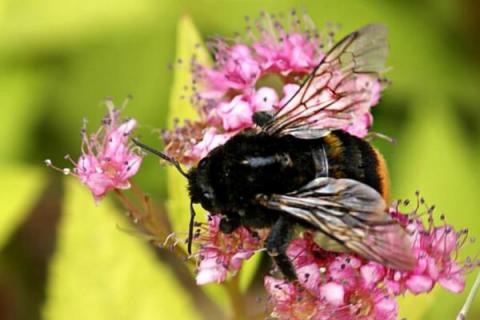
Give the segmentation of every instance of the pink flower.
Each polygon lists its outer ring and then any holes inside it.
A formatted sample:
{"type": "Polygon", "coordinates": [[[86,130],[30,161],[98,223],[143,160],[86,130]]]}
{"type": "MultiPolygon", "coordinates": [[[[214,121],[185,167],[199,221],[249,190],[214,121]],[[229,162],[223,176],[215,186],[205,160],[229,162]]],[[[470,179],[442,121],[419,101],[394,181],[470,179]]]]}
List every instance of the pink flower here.
{"type": "Polygon", "coordinates": [[[254,112],[263,111],[274,111],[275,108],[278,108],[278,96],[275,90],[271,88],[267,87],[260,87],[256,92],[253,97],[252,102],[254,112]]]}
{"type": "Polygon", "coordinates": [[[279,103],[280,108],[281,107],[285,105],[294,95],[299,89],[300,87],[300,85],[291,83],[292,84],[287,84],[282,88],[283,94],[283,96],[279,103]]]}
{"type": "MultiPolygon", "coordinates": [[[[103,124],[97,132],[88,135],[84,127],[82,130],[82,154],[77,162],[72,161],[75,167],[72,174],[81,180],[80,181],[90,189],[96,201],[99,201],[109,190],[116,189],[126,189],[130,188],[130,184],[129,179],[138,172],[142,161],[142,157],[133,151],[128,140],[131,133],[138,123],[133,118],[120,124],[119,114],[119,110],[115,109],[111,101],[107,101],[108,113],[103,120],[103,124]]],[[[63,169],[63,173],[70,173],[69,169],[63,169]]]]}
{"type": "Polygon", "coordinates": [[[360,271],[363,283],[366,288],[370,288],[375,286],[381,281],[382,281],[385,275],[385,267],[378,263],[374,262],[368,262],[368,263],[361,266],[360,271]]]}
{"type": "Polygon", "coordinates": [[[430,292],[437,282],[446,289],[456,293],[461,292],[465,285],[464,275],[470,266],[461,266],[455,261],[458,251],[465,241],[465,231],[455,232],[451,226],[445,225],[439,227],[433,226],[433,218],[430,212],[429,225],[426,229],[418,218],[410,219],[407,227],[413,234],[415,240],[414,245],[414,253],[417,259],[416,265],[413,271],[409,272],[404,272],[389,270],[385,279],[385,283],[388,289],[395,294],[400,294],[407,290],[414,294],[430,292]]]}
{"type": "Polygon", "coordinates": [[[414,294],[418,294],[427,292],[431,291],[434,285],[434,281],[429,276],[413,274],[411,275],[410,275],[404,279],[405,286],[410,292],[414,294]]]}
{"type": "Polygon", "coordinates": [[[354,121],[349,125],[343,128],[346,131],[353,135],[360,137],[366,136],[373,122],[373,117],[370,112],[370,108],[378,104],[380,98],[381,86],[379,81],[373,77],[365,75],[362,75],[346,83],[344,89],[347,90],[355,90],[360,92],[356,98],[358,102],[356,107],[353,109],[355,110],[354,121]]]}
{"type": "Polygon", "coordinates": [[[319,312],[318,302],[315,297],[297,285],[296,285],[285,280],[276,279],[267,275],[264,280],[264,285],[270,296],[270,303],[273,309],[271,315],[275,318],[289,320],[313,319],[319,312]]]}
{"type": "Polygon", "coordinates": [[[257,60],[252,55],[251,48],[243,44],[237,44],[230,47],[220,39],[216,39],[215,42],[209,45],[216,46],[216,55],[217,67],[210,69],[207,68],[203,69],[202,77],[204,78],[207,89],[200,94],[204,97],[211,98],[218,97],[230,90],[236,90],[241,91],[252,86],[260,75],[261,70],[257,60]]]}
{"type": "Polygon", "coordinates": [[[231,136],[231,134],[218,134],[216,128],[207,128],[203,138],[200,142],[193,146],[193,148],[191,152],[191,156],[196,159],[200,159],[204,157],[212,150],[218,146],[224,144],[231,136]]]}
{"type": "Polygon", "coordinates": [[[351,124],[344,128],[344,130],[355,136],[360,137],[364,137],[368,134],[368,130],[372,124],[373,122],[373,116],[368,112],[358,116],[355,121],[351,124]]]}
{"type": "Polygon", "coordinates": [[[360,287],[348,297],[348,301],[350,304],[350,319],[361,320],[377,319],[380,320],[393,320],[397,319],[398,311],[398,304],[394,298],[386,293],[382,288],[374,288],[372,289],[364,287],[360,287]]]}
{"type": "Polygon", "coordinates": [[[298,238],[291,241],[287,249],[287,254],[292,263],[299,282],[290,283],[283,280],[271,278],[265,280],[266,288],[271,297],[272,314],[281,319],[293,318],[297,308],[310,319],[396,319],[398,312],[397,296],[410,292],[416,294],[429,292],[437,283],[453,292],[461,292],[464,287],[464,273],[475,266],[478,262],[462,265],[455,261],[459,249],[465,241],[465,231],[455,232],[450,225],[434,226],[432,213],[429,209],[429,223],[426,227],[419,218],[421,214],[416,211],[408,215],[401,213],[397,207],[390,209],[390,214],[413,235],[413,250],[417,261],[414,269],[408,272],[391,269],[376,262],[368,261],[353,254],[329,252],[321,248],[315,243],[313,235],[306,231],[298,238]],[[281,283],[281,286],[271,286],[272,283],[281,283]],[[302,305],[296,304],[299,300],[304,301],[302,305]]]}
{"type": "Polygon", "coordinates": [[[324,300],[327,303],[333,306],[337,307],[343,305],[344,303],[345,290],[343,286],[334,282],[330,282],[326,284],[321,286],[320,285],[319,295],[320,299],[324,300]]]}
{"type": "Polygon", "coordinates": [[[201,244],[197,254],[199,261],[196,279],[198,285],[201,285],[214,282],[223,282],[229,272],[234,273],[240,269],[243,261],[249,259],[257,250],[262,248],[262,239],[259,235],[253,236],[245,227],[240,227],[230,234],[225,234],[219,231],[219,227],[221,218],[217,215],[210,215],[208,219],[208,224],[203,233],[196,235],[196,242],[201,244]]]}
{"type": "Polygon", "coordinates": [[[263,36],[252,45],[258,56],[262,66],[266,70],[281,72],[290,71],[303,72],[307,72],[317,64],[324,55],[318,50],[319,40],[308,39],[306,35],[298,33],[287,34],[286,30],[281,30],[281,36],[276,38],[267,32],[263,32],[263,36]]]}
{"type": "Polygon", "coordinates": [[[217,110],[218,114],[222,121],[223,128],[227,131],[233,131],[252,126],[253,123],[252,118],[254,112],[251,104],[246,101],[243,96],[240,95],[233,98],[230,102],[226,102],[220,103],[217,110]]]}

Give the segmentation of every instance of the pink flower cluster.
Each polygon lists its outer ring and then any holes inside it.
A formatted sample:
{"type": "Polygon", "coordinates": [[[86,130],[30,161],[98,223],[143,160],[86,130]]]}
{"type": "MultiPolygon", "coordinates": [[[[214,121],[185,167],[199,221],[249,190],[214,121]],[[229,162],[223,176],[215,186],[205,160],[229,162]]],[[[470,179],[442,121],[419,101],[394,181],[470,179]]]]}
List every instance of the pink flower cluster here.
{"type": "MultiPolygon", "coordinates": [[[[259,111],[276,111],[285,105],[299,88],[299,84],[321,60],[332,44],[333,33],[322,38],[308,16],[299,17],[293,11],[291,17],[293,23],[288,27],[284,27],[279,21],[264,13],[258,20],[254,21],[255,27],[248,27],[249,32],[246,40],[238,39],[233,44],[221,38],[212,39],[208,44],[215,57],[215,65],[211,68],[199,64],[192,60],[193,80],[192,87],[196,88],[201,87],[202,91],[196,91],[192,99],[202,117],[202,134],[190,135],[188,140],[189,148],[185,149],[185,139],[181,139],[186,128],[178,128],[178,136],[167,131],[164,136],[167,153],[186,163],[196,162],[214,148],[224,143],[231,137],[240,131],[253,126],[252,115],[259,111]]],[[[369,109],[378,103],[382,86],[376,76],[362,75],[346,81],[337,89],[343,91],[361,91],[352,109],[354,121],[343,129],[350,133],[362,137],[366,135],[373,120],[369,109]]],[[[331,84],[340,82],[343,76],[340,70],[332,75],[331,84]]],[[[331,97],[322,97],[327,100],[331,97]]]]}
{"type": "Polygon", "coordinates": [[[378,285],[382,280],[383,276],[380,270],[381,266],[376,263],[363,261],[354,255],[346,254],[339,254],[325,251],[316,245],[307,233],[302,238],[292,241],[287,250],[287,254],[290,258],[296,271],[298,279],[298,283],[288,283],[283,280],[270,277],[265,278],[265,285],[271,296],[271,302],[273,306],[273,313],[281,319],[302,319],[294,317],[298,310],[294,303],[299,300],[303,303],[301,310],[309,310],[308,319],[396,319],[398,307],[392,295],[384,288],[378,285]],[[303,299],[304,295],[308,297],[308,306],[303,299]]]}
{"type": "MultiPolygon", "coordinates": [[[[70,159],[74,166],[73,172],[66,168],[61,170],[66,174],[71,174],[77,177],[85,185],[90,189],[96,201],[99,201],[109,190],[118,189],[126,189],[130,188],[130,184],[129,179],[136,174],[140,167],[142,160],[141,156],[133,151],[129,142],[129,135],[138,123],[133,118],[120,123],[120,110],[115,108],[111,101],[107,101],[108,112],[102,121],[102,125],[95,133],[88,135],[85,126],[81,130],[82,138],[82,154],[77,162],[70,159]]],[[[52,166],[51,161],[46,159],[47,165],[52,166]]]]}
{"type": "Polygon", "coordinates": [[[436,282],[446,289],[456,293],[461,292],[465,286],[464,273],[477,265],[478,261],[467,263],[461,266],[456,260],[460,247],[464,244],[467,234],[466,230],[456,231],[449,225],[434,226],[431,213],[427,228],[416,214],[406,215],[393,208],[391,214],[408,229],[413,239],[413,251],[416,258],[416,265],[413,271],[407,272],[387,268],[378,263],[364,260],[353,254],[327,252],[314,243],[310,234],[306,233],[302,237],[291,242],[287,250],[287,254],[293,263],[298,279],[295,283],[271,277],[265,277],[265,287],[269,293],[273,316],[283,319],[397,319],[398,307],[395,297],[409,292],[415,294],[431,292],[436,282]]]}
{"type": "MultiPolygon", "coordinates": [[[[388,268],[378,263],[366,260],[354,254],[330,252],[323,249],[314,242],[312,234],[308,230],[288,245],[287,254],[294,267],[298,281],[291,282],[282,278],[266,276],[264,281],[265,287],[270,297],[269,302],[273,317],[281,319],[387,319],[396,319],[398,314],[398,305],[395,297],[408,293],[417,294],[430,292],[437,283],[449,291],[456,293],[461,292],[465,285],[465,273],[478,266],[480,262],[468,260],[462,264],[456,261],[459,250],[468,239],[467,231],[463,229],[457,232],[447,223],[435,227],[432,211],[428,211],[428,222],[426,226],[416,209],[411,214],[404,214],[396,207],[391,209],[390,214],[407,229],[411,236],[416,265],[412,271],[401,271],[388,268]]],[[[200,244],[197,283],[202,284],[224,281],[229,272],[235,273],[240,269],[242,262],[263,248],[263,241],[267,235],[266,231],[261,235],[253,235],[246,229],[241,227],[228,236],[219,231],[220,218],[214,215],[209,217],[208,227],[195,235],[200,244]]]]}
{"type": "Polygon", "coordinates": [[[258,234],[252,235],[245,227],[240,227],[231,234],[225,234],[219,231],[220,219],[219,215],[209,215],[207,229],[202,232],[196,233],[195,237],[196,243],[200,244],[200,248],[197,252],[198,260],[198,272],[196,278],[197,284],[201,285],[214,282],[222,282],[226,279],[228,272],[235,273],[240,269],[243,261],[248,259],[258,250],[262,247],[263,238],[258,234]]]}
{"type": "Polygon", "coordinates": [[[448,290],[457,293],[463,291],[465,285],[464,278],[464,271],[474,266],[467,264],[463,267],[455,260],[458,255],[458,250],[466,242],[468,232],[465,228],[457,232],[454,230],[453,226],[445,224],[437,227],[433,225],[433,217],[430,211],[428,221],[428,225],[426,228],[419,218],[412,218],[407,222],[404,221],[406,216],[402,215],[396,211],[392,211],[391,214],[402,222],[413,237],[413,252],[416,258],[416,267],[410,272],[401,272],[385,269],[380,270],[385,274],[387,280],[385,284],[392,293],[397,294],[401,294],[407,290],[414,294],[429,292],[433,289],[435,283],[439,283],[443,287],[448,290]]]}

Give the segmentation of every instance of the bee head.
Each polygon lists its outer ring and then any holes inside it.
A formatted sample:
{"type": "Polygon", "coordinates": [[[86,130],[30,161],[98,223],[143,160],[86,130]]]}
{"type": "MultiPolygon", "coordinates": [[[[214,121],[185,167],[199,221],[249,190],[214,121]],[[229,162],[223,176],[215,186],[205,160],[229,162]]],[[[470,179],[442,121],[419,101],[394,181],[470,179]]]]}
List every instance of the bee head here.
{"type": "Polygon", "coordinates": [[[192,169],[189,173],[185,172],[178,161],[172,157],[147,145],[143,144],[135,138],[131,140],[141,148],[156,155],[162,159],[172,164],[178,171],[184,177],[189,181],[189,190],[191,198],[190,209],[190,214],[191,216],[189,226],[188,249],[188,253],[191,254],[193,236],[193,232],[195,213],[193,203],[201,203],[205,209],[210,210],[209,207],[213,208],[213,189],[204,187],[207,185],[201,182],[205,180],[201,177],[205,177],[206,182],[206,174],[204,169],[206,160],[202,158],[203,163],[201,167],[192,169]]]}
{"type": "Polygon", "coordinates": [[[188,174],[188,178],[189,184],[188,188],[191,200],[194,203],[199,203],[207,210],[211,211],[215,209],[215,196],[213,188],[209,182],[208,173],[208,158],[203,158],[199,163],[197,167],[190,170],[188,174]]]}

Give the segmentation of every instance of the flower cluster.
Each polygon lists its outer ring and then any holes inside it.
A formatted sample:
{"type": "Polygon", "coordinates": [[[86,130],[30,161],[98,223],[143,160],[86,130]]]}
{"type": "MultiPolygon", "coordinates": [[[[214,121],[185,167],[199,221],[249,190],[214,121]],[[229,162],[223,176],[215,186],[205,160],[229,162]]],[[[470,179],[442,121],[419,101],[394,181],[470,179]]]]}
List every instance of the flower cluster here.
{"type": "Polygon", "coordinates": [[[197,252],[199,262],[198,267],[198,272],[196,278],[197,284],[201,285],[214,282],[221,282],[225,281],[228,272],[235,273],[240,269],[243,261],[249,259],[255,252],[263,247],[262,244],[266,236],[259,233],[253,234],[243,227],[240,227],[231,234],[224,234],[219,230],[220,218],[218,215],[209,215],[207,227],[205,230],[198,229],[198,231],[195,235],[195,242],[201,246],[197,252]]]}
{"type": "MultiPolygon", "coordinates": [[[[75,176],[85,185],[90,189],[96,201],[99,201],[109,190],[118,189],[126,189],[130,188],[130,184],[129,179],[138,172],[142,161],[142,156],[132,150],[129,140],[130,134],[137,124],[136,120],[130,119],[120,122],[120,109],[115,108],[112,102],[109,99],[106,103],[108,110],[107,114],[102,121],[102,125],[96,132],[89,135],[86,131],[86,123],[81,131],[82,141],[81,149],[82,154],[77,162],[73,161],[69,156],[65,157],[70,160],[74,167],[73,171],[67,168],[60,170],[66,174],[71,174],[75,176]]],[[[51,160],[45,160],[46,164],[53,167],[51,160]]]]}
{"type": "MultiPolygon", "coordinates": [[[[241,39],[232,42],[221,38],[212,38],[208,44],[215,57],[215,65],[211,68],[199,64],[192,58],[193,88],[202,87],[201,91],[196,90],[191,100],[201,115],[201,120],[195,123],[189,122],[172,132],[164,132],[164,138],[167,152],[184,163],[191,163],[199,160],[215,147],[223,144],[231,137],[242,130],[253,126],[252,115],[259,111],[275,111],[285,105],[299,88],[299,84],[321,60],[332,45],[333,31],[322,37],[308,16],[299,17],[293,10],[290,17],[292,24],[285,28],[276,17],[265,14],[253,22],[254,26],[248,26],[247,40],[241,39]]],[[[352,109],[355,121],[342,128],[352,134],[361,137],[365,136],[373,120],[369,109],[378,103],[382,87],[381,81],[372,75],[360,75],[343,83],[338,90],[347,91],[362,91],[352,109]]],[[[340,83],[344,78],[339,70],[332,75],[331,84],[340,83]]]]}
{"type": "Polygon", "coordinates": [[[273,315],[281,319],[397,319],[398,307],[395,297],[409,292],[415,294],[431,292],[436,282],[446,289],[456,293],[461,292],[465,286],[464,273],[477,265],[478,261],[461,264],[456,261],[459,250],[467,238],[467,230],[455,231],[452,226],[445,224],[438,226],[433,225],[433,214],[429,213],[427,227],[415,211],[409,215],[400,213],[397,208],[392,208],[390,214],[407,228],[413,240],[413,250],[416,261],[415,269],[408,272],[391,269],[371,261],[367,261],[352,254],[328,252],[319,247],[314,241],[310,233],[306,233],[300,238],[293,240],[286,251],[293,264],[298,278],[297,282],[293,283],[271,277],[265,277],[265,286],[270,295],[270,300],[273,315]]]}
{"type": "MultiPolygon", "coordinates": [[[[378,263],[366,260],[354,254],[331,252],[323,249],[315,243],[313,234],[307,231],[290,243],[287,249],[287,254],[295,270],[297,281],[291,282],[285,279],[266,276],[264,281],[265,287],[270,297],[269,301],[273,317],[282,319],[396,319],[398,312],[396,297],[408,292],[416,295],[430,292],[437,283],[449,291],[456,293],[461,292],[465,285],[465,273],[480,265],[480,261],[457,262],[459,251],[469,237],[466,228],[456,232],[453,227],[444,222],[444,216],[440,217],[442,224],[438,226],[434,225],[433,210],[427,209],[426,225],[418,208],[406,215],[396,206],[391,208],[390,215],[410,233],[415,261],[415,268],[410,271],[402,271],[388,268],[378,263]]],[[[240,269],[241,263],[263,248],[263,241],[266,237],[266,233],[253,235],[246,229],[241,227],[228,236],[219,231],[220,218],[214,215],[209,217],[208,226],[196,234],[196,241],[200,244],[197,283],[202,284],[225,281],[228,272],[234,273],[240,269]]]]}

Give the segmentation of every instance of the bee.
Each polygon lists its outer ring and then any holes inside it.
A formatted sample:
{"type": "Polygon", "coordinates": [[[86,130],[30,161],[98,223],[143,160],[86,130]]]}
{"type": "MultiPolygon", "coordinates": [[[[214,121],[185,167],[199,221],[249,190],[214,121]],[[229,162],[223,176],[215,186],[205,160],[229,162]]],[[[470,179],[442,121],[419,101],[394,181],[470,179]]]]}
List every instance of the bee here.
{"type": "Polygon", "coordinates": [[[388,213],[387,206],[389,187],[387,168],[382,155],[368,142],[340,129],[352,122],[351,109],[362,96],[362,90],[351,90],[342,85],[360,75],[378,76],[383,70],[388,50],[385,27],[381,25],[367,25],[345,37],[330,49],[323,59],[313,70],[290,100],[276,113],[259,112],[253,115],[254,128],[245,130],[235,135],[223,145],[212,150],[191,169],[186,173],[176,160],[135,140],[139,146],[156,154],[173,164],[188,180],[188,188],[191,201],[191,219],[189,228],[188,251],[191,252],[191,246],[195,212],[192,204],[199,204],[208,211],[221,215],[220,231],[227,234],[242,226],[251,229],[269,228],[269,234],[265,241],[265,249],[272,257],[283,274],[290,279],[296,279],[291,262],[286,254],[286,249],[296,230],[307,230],[313,234],[316,241],[323,249],[355,253],[364,258],[399,270],[411,270],[414,265],[408,234],[388,213]],[[338,81],[339,70],[342,75],[338,81]]]}

